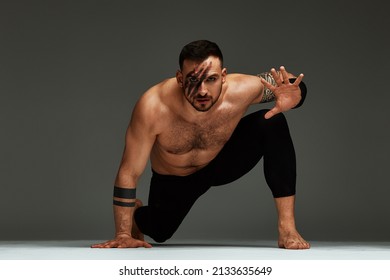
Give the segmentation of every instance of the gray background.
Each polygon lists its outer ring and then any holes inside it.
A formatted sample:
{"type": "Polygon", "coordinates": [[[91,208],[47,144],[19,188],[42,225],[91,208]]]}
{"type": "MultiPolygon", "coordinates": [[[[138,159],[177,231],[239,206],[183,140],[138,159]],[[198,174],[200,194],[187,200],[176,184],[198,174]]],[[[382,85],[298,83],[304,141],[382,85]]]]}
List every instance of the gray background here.
{"type": "MultiPolygon", "coordinates": [[[[390,143],[388,108],[389,42],[388,29],[390,22],[387,11],[381,1],[141,1],[0,1],[0,128],[0,240],[33,239],[110,239],[114,232],[112,213],[112,187],[123,149],[124,135],[133,106],[141,94],[152,85],[175,74],[178,55],[183,45],[195,39],[207,39],[217,42],[223,51],[228,72],[256,74],[284,64],[292,73],[304,72],[309,94],[304,107],[287,113],[298,161],[298,186],[297,209],[298,228],[308,240],[343,240],[388,241],[390,234],[388,197],[390,193],[388,175],[390,143]]],[[[276,239],[276,216],[272,196],[265,183],[261,164],[236,183],[210,190],[195,206],[177,233],[174,239],[276,239]]],[[[148,166],[139,184],[138,193],[143,200],[147,199],[150,171],[148,166]]],[[[271,105],[259,105],[250,110],[257,110],[271,105]]]]}

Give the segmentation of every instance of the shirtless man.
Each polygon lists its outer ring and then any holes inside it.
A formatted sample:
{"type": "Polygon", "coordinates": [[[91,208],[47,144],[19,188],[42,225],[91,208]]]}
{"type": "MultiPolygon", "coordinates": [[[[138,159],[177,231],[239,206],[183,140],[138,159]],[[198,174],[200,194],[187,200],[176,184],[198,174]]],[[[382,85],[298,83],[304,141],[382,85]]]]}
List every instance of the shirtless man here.
{"type": "Polygon", "coordinates": [[[196,200],[211,187],[226,184],[238,179],[250,170],[263,158],[265,177],[274,197],[278,215],[278,247],[290,249],[307,249],[311,246],[300,235],[295,227],[294,207],[296,174],[295,167],[295,152],[283,112],[302,104],[306,90],[301,74],[296,78],[282,67],[278,72],[273,68],[270,73],[264,73],[257,76],[238,74],[227,74],[227,70],[223,66],[223,55],[215,43],[203,40],[190,43],[183,48],[179,58],[180,70],[176,72],[176,77],[168,79],[150,88],[140,99],[135,106],[126,135],[125,147],[120,167],[115,181],[114,194],[114,214],[116,233],[115,238],[106,242],[93,245],[93,248],[152,247],[144,239],[144,233],[157,242],[164,242],[173,235],[196,200]],[[140,200],[136,199],[135,192],[138,180],[150,158],[153,173],[149,193],[148,206],[143,206],[140,200]],[[263,110],[244,116],[250,105],[267,102],[275,99],[275,106],[270,110],[263,110]]]}

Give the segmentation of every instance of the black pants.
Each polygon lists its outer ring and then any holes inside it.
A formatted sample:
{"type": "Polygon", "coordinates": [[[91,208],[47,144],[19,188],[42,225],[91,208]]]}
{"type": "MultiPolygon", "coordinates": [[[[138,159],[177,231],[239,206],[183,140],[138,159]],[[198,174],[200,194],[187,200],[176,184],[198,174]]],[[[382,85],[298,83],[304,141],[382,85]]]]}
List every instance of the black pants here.
{"type": "Polygon", "coordinates": [[[163,175],[153,172],[149,193],[148,206],[139,207],[135,213],[136,223],[141,231],[152,238],[157,242],[163,242],[169,239],[177,229],[197,199],[211,187],[227,184],[236,180],[247,173],[264,157],[264,173],[266,181],[270,188],[274,197],[282,197],[295,195],[296,169],[295,152],[286,120],[283,114],[278,114],[267,120],[263,117],[268,110],[261,110],[242,118],[236,128],[231,137],[217,156],[204,168],[188,176],[163,175]]]}

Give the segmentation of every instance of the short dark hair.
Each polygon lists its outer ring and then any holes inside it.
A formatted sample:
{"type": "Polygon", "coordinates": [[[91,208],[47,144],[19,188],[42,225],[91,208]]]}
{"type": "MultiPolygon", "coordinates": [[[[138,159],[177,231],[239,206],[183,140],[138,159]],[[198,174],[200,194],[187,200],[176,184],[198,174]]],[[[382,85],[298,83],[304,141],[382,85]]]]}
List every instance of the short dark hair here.
{"type": "Polygon", "coordinates": [[[208,57],[210,56],[214,56],[219,58],[221,62],[221,67],[223,64],[223,56],[221,51],[217,44],[213,42],[206,40],[199,40],[191,42],[183,47],[179,57],[179,61],[180,69],[184,68],[183,67],[184,60],[189,59],[187,60],[199,61],[199,62],[204,60],[208,57]]]}

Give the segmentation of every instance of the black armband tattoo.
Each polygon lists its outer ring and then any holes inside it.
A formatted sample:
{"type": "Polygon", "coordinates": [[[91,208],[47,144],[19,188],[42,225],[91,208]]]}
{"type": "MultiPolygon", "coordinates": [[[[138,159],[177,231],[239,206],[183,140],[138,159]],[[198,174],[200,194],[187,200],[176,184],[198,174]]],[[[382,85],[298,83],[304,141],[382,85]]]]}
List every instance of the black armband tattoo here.
{"type": "MultiPolygon", "coordinates": [[[[264,86],[264,90],[262,98],[260,102],[261,103],[271,102],[271,101],[275,100],[275,96],[274,94],[269,88],[265,87],[264,86]]],[[[273,77],[271,73],[267,72],[264,72],[257,75],[257,76],[264,79],[265,80],[269,83],[275,86],[276,84],[276,82],[273,77]]]]}
{"type": "Polygon", "coordinates": [[[136,197],[136,189],[132,189],[122,188],[115,186],[114,187],[114,196],[116,197],[128,199],[135,199],[136,197]]]}
{"type": "Polygon", "coordinates": [[[133,207],[135,206],[135,202],[125,202],[114,199],[116,198],[131,199],[135,199],[136,197],[136,189],[130,189],[114,186],[114,190],[113,197],[114,195],[113,204],[115,205],[125,207],[133,207]]]}
{"type": "Polygon", "coordinates": [[[115,200],[113,200],[113,204],[118,206],[125,207],[133,207],[135,206],[135,202],[123,202],[115,200]]]}
{"type": "MultiPolygon", "coordinates": [[[[306,98],[307,92],[307,88],[304,82],[302,81],[299,83],[299,87],[301,91],[301,99],[299,103],[294,107],[292,109],[298,108],[298,107],[302,106],[306,98]]],[[[289,79],[290,83],[294,83],[296,79],[297,78],[291,78],[289,79]]]]}

